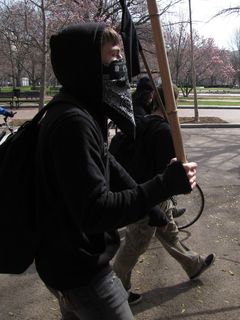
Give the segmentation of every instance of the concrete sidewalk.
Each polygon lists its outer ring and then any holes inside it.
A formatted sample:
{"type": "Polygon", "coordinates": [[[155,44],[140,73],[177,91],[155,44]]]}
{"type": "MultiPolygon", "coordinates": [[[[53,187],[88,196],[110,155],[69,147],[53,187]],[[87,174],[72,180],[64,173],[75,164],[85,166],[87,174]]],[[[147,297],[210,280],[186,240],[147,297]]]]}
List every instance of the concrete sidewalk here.
{"type": "MultiPolygon", "coordinates": [[[[231,127],[240,127],[240,108],[231,109],[225,108],[221,108],[217,109],[208,107],[210,108],[199,109],[198,111],[199,113],[199,117],[217,117],[227,122],[227,123],[206,124],[202,123],[196,124],[182,124],[181,126],[185,128],[196,127],[214,127],[218,128],[231,127]]],[[[178,108],[178,116],[181,117],[194,117],[194,110],[193,108],[181,109],[183,108],[178,108]]]]}
{"type": "MultiPolygon", "coordinates": [[[[180,233],[181,238],[185,244],[200,253],[206,253],[215,252],[217,256],[214,266],[203,274],[199,280],[189,281],[185,273],[177,263],[168,255],[159,242],[154,239],[148,250],[140,259],[133,273],[133,286],[132,290],[143,294],[143,302],[132,308],[136,320],[238,320],[240,316],[240,260],[239,256],[240,242],[240,236],[239,232],[240,220],[239,210],[240,200],[240,146],[239,142],[240,128],[199,128],[195,127],[182,129],[184,143],[188,159],[198,163],[198,181],[203,190],[205,197],[205,210],[199,221],[187,230],[180,233]]],[[[41,281],[32,265],[25,273],[18,276],[12,275],[0,275],[0,320],[60,320],[59,308],[56,299],[50,294],[41,281]]],[[[28,119],[37,113],[37,109],[18,110],[18,117],[28,119]]],[[[240,124],[240,113],[235,118],[240,124]]],[[[217,115],[224,118],[224,113],[217,115]]]]}
{"type": "Polygon", "coordinates": [[[14,119],[27,120],[31,119],[38,111],[38,108],[18,108],[20,109],[12,110],[17,113],[14,115],[14,119]]]}
{"type": "MultiPolygon", "coordinates": [[[[199,117],[216,117],[220,118],[228,123],[200,123],[182,124],[181,127],[184,128],[192,128],[194,127],[205,128],[209,127],[214,128],[223,128],[236,127],[236,128],[240,127],[240,108],[228,109],[230,108],[219,108],[217,109],[208,107],[210,108],[199,109],[199,117]]],[[[30,119],[38,112],[38,108],[26,108],[22,109],[17,109],[16,112],[17,112],[14,118],[17,119],[26,120],[30,119]]],[[[194,117],[194,112],[193,108],[189,108],[189,107],[185,109],[180,107],[178,110],[178,117],[194,117]]]]}
{"type": "MultiPolygon", "coordinates": [[[[180,235],[184,243],[196,251],[202,253],[216,252],[217,258],[214,266],[203,274],[199,280],[189,281],[184,271],[166,252],[158,241],[153,240],[148,250],[140,259],[133,273],[133,285],[132,290],[143,294],[143,301],[132,309],[136,320],[238,320],[240,315],[240,260],[239,256],[240,240],[239,228],[240,224],[239,206],[240,200],[240,146],[239,141],[240,129],[188,129],[183,129],[183,137],[188,158],[198,162],[198,181],[205,193],[205,210],[199,221],[180,235]]],[[[20,276],[0,275],[0,320],[12,319],[19,320],[55,320],[60,319],[59,308],[56,300],[47,290],[39,278],[33,266],[20,276]]]]}
{"type": "Polygon", "coordinates": [[[212,129],[189,128],[183,130],[183,139],[188,159],[198,162],[198,182],[202,187],[205,197],[205,210],[199,221],[189,228],[180,232],[180,237],[187,246],[198,252],[208,254],[215,251],[217,257],[214,266],[205,273],[196,281],[189,281],[184,271],[173,258],[169,256],[160,243],[154,238],[148,250],[140,259],[133,274],[133,285],[132,290],[143,294],[143,302],[132,308],[137,320],[185,320],[238,320],[240,315],[240,304],[239,300],[240,288],[239,250],[240,242],[239,230],[240,220],[239,211],[240,195],[240,149],[239,138],[240,128],[212,129]]]}
{"type": "Polygon", "coordinates": [[[240,291],[240,260],[239,255],[240,237],[239,233],[240,219],[239,212],[240,196],[240,146],[239,141],[240,129],[206,129],[190,128],[183,131],[183,137],[188,159],[198,162],[198,181],[205,193],[205,210],[200,220],[191,227],[180,233],[185,244],[200,253],[206,253],[215,252],[217,256],[214,266],[201,276],[199,280],[189,281],[181,267],[169,256],[158,241],[153,241],[149,249],[144,255],[135,268],[133,290],[144,293],[142,304],[136,305],[133,309],[137,320],[173,320],[177,319],[196,320],[237,320],[240,316],[240,303],[239,299],[240,291]]]}

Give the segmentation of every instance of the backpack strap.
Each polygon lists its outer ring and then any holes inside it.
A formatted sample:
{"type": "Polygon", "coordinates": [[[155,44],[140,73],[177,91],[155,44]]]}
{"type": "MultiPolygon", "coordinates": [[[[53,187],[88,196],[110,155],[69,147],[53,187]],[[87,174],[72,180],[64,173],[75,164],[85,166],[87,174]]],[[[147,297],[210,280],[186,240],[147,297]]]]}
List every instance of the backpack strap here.
{"type": "Polygon", "coordinates": [[[59,92],[61,93],[59,93],[53,97],[51,101],[47,103],[47,105],[45,106],[32,118],[31,122],[37,123],[41,120],[48,109],[49,109],[54,105],[58,103],[64,103],[74,105],[79,108],[81,108],[81,106],[80,102],[68,94],[62,91],[59,92]]]}
{"type": "Polygon", "coordinates": [[[46,106],[45,106],[37,112],[37,113],[31,120],[31,122],[36,123],[37,123],[42,119],[44,115],[51,106],[57,103],[58,102],[53,100],[55,99],[51,100],[52,101],[48,102],[46,106]]]}

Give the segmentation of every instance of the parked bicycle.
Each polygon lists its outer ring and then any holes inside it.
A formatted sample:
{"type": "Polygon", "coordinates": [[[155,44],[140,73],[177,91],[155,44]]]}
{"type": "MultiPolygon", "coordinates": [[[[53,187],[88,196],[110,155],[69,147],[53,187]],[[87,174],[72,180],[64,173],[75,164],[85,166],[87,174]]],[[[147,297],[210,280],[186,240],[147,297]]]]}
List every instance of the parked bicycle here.
{"type": "Polygon", "coordinates": [[[9,111],[5,108],[1,106],[0,107],[0,115],[4,116],[3,117],[4,122],[2,123],[0,123],[0,144],[3,142],[8,135],[8,133],[10,134],[14,131],[14,127],[13,126],[9,124],[9,118],[13,118],[16,113],[17,112],[9,111]]]}

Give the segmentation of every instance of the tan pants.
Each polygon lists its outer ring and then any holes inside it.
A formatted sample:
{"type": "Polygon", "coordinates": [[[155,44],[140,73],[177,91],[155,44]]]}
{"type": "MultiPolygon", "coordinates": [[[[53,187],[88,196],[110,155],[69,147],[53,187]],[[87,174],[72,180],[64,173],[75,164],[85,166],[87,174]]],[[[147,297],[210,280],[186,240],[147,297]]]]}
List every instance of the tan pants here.
{"type": "Polygon", "coordinates": [[[155,235],[162,245],[175,260],[179,262],[189,277],[193,276],[201,267],[204,262],[205,258],[185,246],[179,239],[179,231],[172,215],[172,209],[173,205],[171,200],[168,200],[161,203],[160,207],[167,215],[170,221],[166,228],[158,227],[152,227],[148,225],[148,218],[145,219],[126,227],[125,239],[122,242],[113,264],[113,269],[121,280],[126,290],[129,290],[131,286],[131,273],[138,260],[139,256],[144,253],[147,249],[153,236],[155,235]]]}

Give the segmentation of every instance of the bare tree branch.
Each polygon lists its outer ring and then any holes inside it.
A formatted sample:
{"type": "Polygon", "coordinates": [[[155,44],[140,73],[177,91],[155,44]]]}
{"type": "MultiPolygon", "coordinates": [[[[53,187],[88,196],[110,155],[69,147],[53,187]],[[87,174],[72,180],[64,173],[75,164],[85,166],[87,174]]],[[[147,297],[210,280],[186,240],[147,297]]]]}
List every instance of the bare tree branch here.
{"type": "Polygon", "coordinates": [[[211,20],[222,15],[240,14],[240,6],[236,6],[238,7],[232,7],[224,9],[220,11],[209,20],[211,20]]]}

